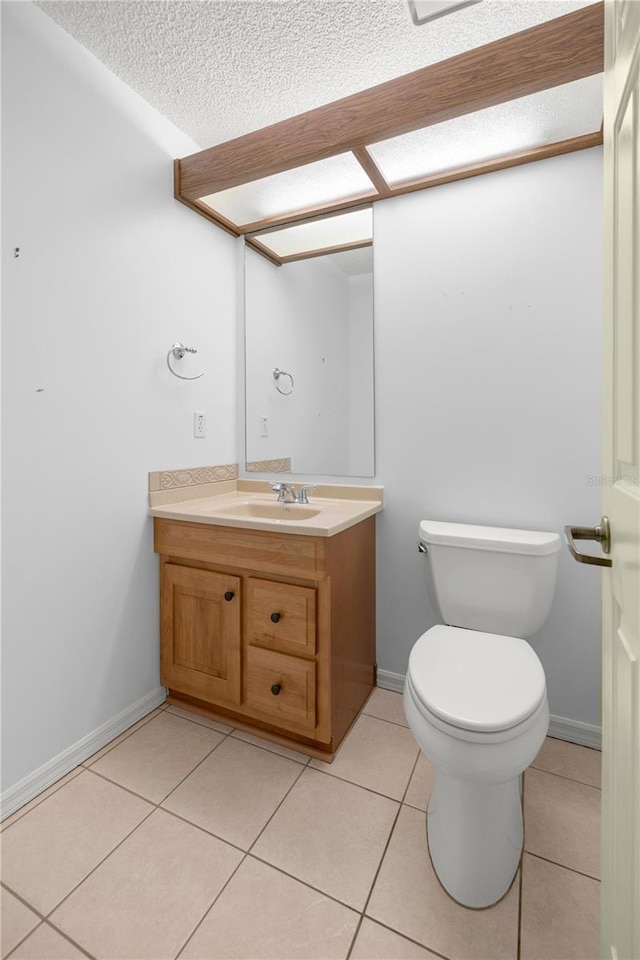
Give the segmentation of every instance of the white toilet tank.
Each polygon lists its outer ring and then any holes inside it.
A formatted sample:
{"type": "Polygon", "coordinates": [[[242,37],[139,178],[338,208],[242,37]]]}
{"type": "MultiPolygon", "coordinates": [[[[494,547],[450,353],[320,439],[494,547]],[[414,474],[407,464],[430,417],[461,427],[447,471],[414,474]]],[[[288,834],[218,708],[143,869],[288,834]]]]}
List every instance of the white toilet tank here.
{"type": "Polygon", "coordinates": [[[558,533],[480,526],[425,520],[419,524],[419,540],[426,553],[427,587],[431,601],[444,624],[504,635],[525,638],[535,634],[547,619],[555,591],[558,557],[562,545],[558,533]]]}

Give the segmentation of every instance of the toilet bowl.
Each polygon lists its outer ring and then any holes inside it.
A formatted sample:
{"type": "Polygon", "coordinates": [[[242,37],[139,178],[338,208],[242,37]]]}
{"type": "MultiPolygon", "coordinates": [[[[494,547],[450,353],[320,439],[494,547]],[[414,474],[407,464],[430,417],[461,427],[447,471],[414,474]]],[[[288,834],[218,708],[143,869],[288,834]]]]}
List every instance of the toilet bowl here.
{"type": "Polygon", "coordinates": [[[404,709],[410,728],[422,751],[435,765],[435,781],[427,813],[427,832],[430,857],[439,880],[454,899],[468,907],[484,907],[496,902],[507,892],[519,865],[523,841],[523,824],[520,797],[520,774],[536,756],[546,736],[549,718],[544,673],[535,652],[522,640],[489,634],[472,635],[472,631],[438,625],[422,635],[412,650],[404,691],[404,709]],[[510,682],[505,684],[505,673],[510,672],[510,682]]]}
{"type": "Polygon", "coordinates": [[[523,638],[526,630],[543,623],[551,606],[560,539],[558,535],[422,521],[419,541],[427,556],[429,593],[443,618],[454,610],[458,624],[433,626],[418,639],[411,651],[404,689],[404,706],[407,722],[421,750],[435,764],[435,780],[427,811],[427,843],[433,866],[442,886],[458,903],[479,909],[497,902],[506,894],[517,872],[523,845],[521,774],[536,756],[547,733],[549,717],[544,670],[534,650],[523,638]],[[507,624],[521,628],[522,636],[512,636],[500,631],[507,624]],[[498,624],[494,633],[486,626],[498,624]]]}

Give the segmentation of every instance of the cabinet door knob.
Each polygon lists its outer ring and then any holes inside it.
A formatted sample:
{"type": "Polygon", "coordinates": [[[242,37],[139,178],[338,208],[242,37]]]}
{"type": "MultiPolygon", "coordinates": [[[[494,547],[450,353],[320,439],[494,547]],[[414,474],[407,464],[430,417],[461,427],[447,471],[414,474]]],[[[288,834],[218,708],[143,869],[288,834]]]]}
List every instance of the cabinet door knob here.
{"type": "Polygon", "coordinates": [[[281,691],[281,685],[280,683],[276,683],[271,686],[271,693],[275,696],[279,695],[281,691]]]}
{"type": "Polygon", "coordinates": [[[275,612],[271,614],[270,618],[273,623],[277,623],[279,622],[281,618],[281,614],[279,612],[275,612]]]}
{"type": "Polygon", "coordinates": [[[230,601],[234,598],[235,594],[233,591],[226,591],[224,594],[224,598],[226,601],[230,601]]]}

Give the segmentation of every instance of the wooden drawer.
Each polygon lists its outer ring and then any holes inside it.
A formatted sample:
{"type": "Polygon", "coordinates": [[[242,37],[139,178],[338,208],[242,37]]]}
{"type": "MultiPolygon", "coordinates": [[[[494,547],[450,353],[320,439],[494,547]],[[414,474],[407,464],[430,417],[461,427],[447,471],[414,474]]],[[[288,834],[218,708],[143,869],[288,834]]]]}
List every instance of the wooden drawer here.
{"type": "Polygon", "coordinates": [[[303,732],[313,731],[316,725],[316,666],[314,661],[291,656],[249,645],[246,650],[245,673],[245,706],[276,725],[303,732]]]}
{"type": "Polygon", "coordinates": [[[170,557],[186,559],[239,568],[243,571],[282,575],[303,578],[316,578],[324,576],[325,566],[325,538],[294,535],[281,535],[274,533],[206,524],[154,518],[154,548],[157,553],[170,557]]]}
{"type": "Polygon", "coordinates": [[[247,637],[249,644],[254,643],[287,653],[315,655],[316,649],[316,589],[254,578],[247,580],[247,637]]]}

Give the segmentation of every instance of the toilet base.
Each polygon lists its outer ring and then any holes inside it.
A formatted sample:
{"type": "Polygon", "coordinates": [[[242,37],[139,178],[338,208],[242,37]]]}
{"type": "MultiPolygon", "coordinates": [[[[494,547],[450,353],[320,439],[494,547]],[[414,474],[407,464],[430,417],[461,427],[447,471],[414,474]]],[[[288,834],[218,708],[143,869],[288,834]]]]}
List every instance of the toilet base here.
{"type": "Polygon", "coordinates": [[[520,775],[504,783],[483,783],[456,779],[437,767],[435,773],[435,784],[427,810],[427,839],[433,867],[444,889],[460,904],[476,909],[490,906],[498,901],[508,892],[519,866],[523,845],[523,822],[520,775]]]}

